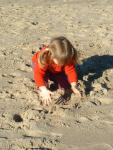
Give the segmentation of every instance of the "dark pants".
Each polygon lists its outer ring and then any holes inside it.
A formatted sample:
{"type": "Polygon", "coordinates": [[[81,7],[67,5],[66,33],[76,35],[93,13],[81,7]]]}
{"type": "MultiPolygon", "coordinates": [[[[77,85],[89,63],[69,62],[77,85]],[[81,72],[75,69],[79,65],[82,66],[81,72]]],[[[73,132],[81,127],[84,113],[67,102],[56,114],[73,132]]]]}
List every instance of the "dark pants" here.
{"type": "Polygon", "coordinates": [[[54,85],[56,89],[60,88],[63,89],[61,88],[66,89],[67,89],[71,87],[68,81],[67,77],[64,72],[58,73],[54,74],[56,73],[52,73],[48,71],[47,72],[45,76],[45,80],[47,84],[48,83],[48,79],[49,80],[54,82],[54,85]]]}

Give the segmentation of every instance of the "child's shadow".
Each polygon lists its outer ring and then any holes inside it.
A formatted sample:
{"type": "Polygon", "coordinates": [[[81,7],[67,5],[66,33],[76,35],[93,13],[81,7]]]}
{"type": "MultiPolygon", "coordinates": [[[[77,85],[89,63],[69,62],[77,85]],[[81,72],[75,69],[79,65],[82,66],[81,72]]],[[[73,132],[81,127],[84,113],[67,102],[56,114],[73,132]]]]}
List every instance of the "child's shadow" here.
{"type": "Polygon", "coordinates": [[[91,57],[90,57],[84,60],[83,59],[83,64],[79,65],[77,65],[77,70],[79,78],[79,79],[84,81],[84,84],[86,88],[85,89],[85,93],[86,95],[89,94],[89,93],[92,89],[92,82],[101,77],[102,77],[103,73],[105,70],[113,68],[113,56],[109,55],[104,55],[100,56],[96,55],[91,57]],[[84,75],[85,76],[88,75],[88,78],[85,80],[83,80],[84,75]]]}

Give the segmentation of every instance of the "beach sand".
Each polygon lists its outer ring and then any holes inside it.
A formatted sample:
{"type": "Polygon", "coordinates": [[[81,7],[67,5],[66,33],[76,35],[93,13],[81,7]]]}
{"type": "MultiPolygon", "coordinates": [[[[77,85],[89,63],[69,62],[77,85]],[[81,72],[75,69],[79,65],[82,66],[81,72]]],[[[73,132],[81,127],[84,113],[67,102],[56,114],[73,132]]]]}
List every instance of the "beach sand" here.
{"type": "Polygon", "coordinates": [[[4,0],[0,0],[0,149],[3,150],[113,150],[113,0],[36,0],[4,0]],[[65,93],[65,95],[59,90],[55,91],[52,99],[53,103],[47,107],[43,107],[40,103],[40,99],[38,91],[35,86],[31,64],[31,59],[34,53],[39,50],[40,44],[48,44],[51,38],[57,36],[66,36],[73,44],[80,53],[80,63],[76,66],[79,77],[79,88],[82,93],[82,98],[80,99],[74,94],[65,93]]]}

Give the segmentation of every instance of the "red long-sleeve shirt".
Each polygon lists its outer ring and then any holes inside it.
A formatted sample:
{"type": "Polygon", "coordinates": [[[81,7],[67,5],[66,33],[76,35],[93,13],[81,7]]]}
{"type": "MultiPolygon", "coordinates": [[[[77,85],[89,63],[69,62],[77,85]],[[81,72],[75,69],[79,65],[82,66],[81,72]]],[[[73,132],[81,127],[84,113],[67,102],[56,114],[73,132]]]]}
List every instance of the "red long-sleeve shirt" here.
{"type": "Polygon", "coordinates": [[[78,79],[74,64],[65,65],[64,67],[61,66],[57,64],[53,63],[52,62],[51,66],[52,67],[48,66],[48,64],[43,68],[41,68],[38,62],[39,53],[42,51],[39,51],[33,55],[32,60],[33,65],[34,77],[35,82],[38,87],[43,86],[45,86],[46,85],[44,80],[45,74],[46,76],[46,71],[48,70],[53,73],[54,73],[54,75],[57,73],[59,73],[63,71],[64,71],[67,76],[69,83],[73,82],[77,82],[78,79]]]}

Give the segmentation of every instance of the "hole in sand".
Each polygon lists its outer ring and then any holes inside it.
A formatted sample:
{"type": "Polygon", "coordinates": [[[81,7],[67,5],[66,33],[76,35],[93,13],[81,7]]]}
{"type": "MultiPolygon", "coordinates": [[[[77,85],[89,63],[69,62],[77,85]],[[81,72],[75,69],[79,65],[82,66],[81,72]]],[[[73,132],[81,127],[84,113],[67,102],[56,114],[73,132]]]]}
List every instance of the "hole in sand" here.
{"type": "Polygon", "coordinates": [[[23,122],[23,118],[18,114],[14,114],[13,119],[15,122],[23,122]]]}

